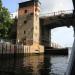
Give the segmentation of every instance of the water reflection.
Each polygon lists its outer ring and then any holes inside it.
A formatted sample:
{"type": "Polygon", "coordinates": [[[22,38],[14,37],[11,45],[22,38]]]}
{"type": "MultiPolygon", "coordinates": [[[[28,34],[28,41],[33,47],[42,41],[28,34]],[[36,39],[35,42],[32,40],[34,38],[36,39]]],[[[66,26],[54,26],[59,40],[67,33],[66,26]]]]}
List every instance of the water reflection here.
{"type": "Polygon", "coordinates": [[[20,57],[18,56],[14,58],[10,58],[6,59],[4,58],[0,58],[0,75],[14,75],[12,74],[19,75],[64,75],[65,70],[66,72],[67,62],[67,56],[58,56],[44,55],[26,55],[28,56],[20,57]]]}
{"type": "Polygon", "coordinates": [[[39,70],[40,75],[51,75],[49,73],[51,70],[51,65],[50,60],[51,60],[50,56],[46,55],[45,54],[43,63],[40,69],[39,70]]]}

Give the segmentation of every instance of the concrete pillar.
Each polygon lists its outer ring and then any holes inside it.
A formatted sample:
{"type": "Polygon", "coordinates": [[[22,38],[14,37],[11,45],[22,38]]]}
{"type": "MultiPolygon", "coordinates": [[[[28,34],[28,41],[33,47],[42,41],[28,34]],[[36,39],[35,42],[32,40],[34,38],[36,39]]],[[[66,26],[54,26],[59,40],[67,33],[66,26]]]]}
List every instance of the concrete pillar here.
{"type": "Polygon", "coordinates": [[[42,26],[41,27],[40,31],[41,29],[41,35],[39,36],[41,36],[40,40],[42,45],[44,45],[46,47],[51,47],[51,31],[48,27],[42,26]]]}

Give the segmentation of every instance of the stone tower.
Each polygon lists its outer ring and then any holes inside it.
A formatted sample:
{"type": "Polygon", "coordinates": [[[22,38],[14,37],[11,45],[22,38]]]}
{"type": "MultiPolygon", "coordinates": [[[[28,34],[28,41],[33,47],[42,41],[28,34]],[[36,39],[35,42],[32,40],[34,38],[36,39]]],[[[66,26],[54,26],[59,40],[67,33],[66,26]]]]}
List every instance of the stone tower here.
{"type": "Polygon", "coordinates": [[[18,16],[17,32],[17,43],[21,43],[25,45],[25,46],[29,46],[35,50],[37,49],[38,50],[39,47],[40,49],[40,43],[39,45],[40,39],[39,41],[40,35],[40,27],[39,20],[40,6],[40,2],[37,0],[30,0],[32,1],[28,1],[20,3],[19,2],[18,16]],[[38,48],[37,47],[38,45],[38,48]]]}

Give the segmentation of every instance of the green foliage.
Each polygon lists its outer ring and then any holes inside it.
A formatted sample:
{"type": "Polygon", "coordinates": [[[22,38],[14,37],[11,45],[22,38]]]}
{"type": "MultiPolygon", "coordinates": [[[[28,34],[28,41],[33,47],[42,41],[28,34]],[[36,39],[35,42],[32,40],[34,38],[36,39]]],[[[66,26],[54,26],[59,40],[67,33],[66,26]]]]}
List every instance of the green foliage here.
{"type": "Polygon", "coordinates": [[[2,5],[2,1],[0,0],[0,10],[1,12],[2,5]]]}
{"type": "Polygon", "coordinates": [[[13,22],[14,21],[10,18],[10,14],[7,8],[3,7],[2,6],[2,1],[0,0],[0,38],[5,38],[3,39],[8,38],[8,33],[9,29],[13,22]]]}

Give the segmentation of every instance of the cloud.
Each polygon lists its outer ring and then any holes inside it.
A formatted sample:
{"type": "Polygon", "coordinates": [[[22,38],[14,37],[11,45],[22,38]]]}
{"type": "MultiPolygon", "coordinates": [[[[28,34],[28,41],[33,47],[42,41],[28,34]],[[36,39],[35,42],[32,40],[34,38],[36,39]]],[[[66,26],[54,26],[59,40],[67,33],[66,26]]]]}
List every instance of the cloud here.
{"type": "Polygon", "coordinates": [[[58,41],[56,42],[61,43],[59,44],[65,47],[67,46],[68,48],[70,46],[71,47],[73,43],[74,39],[74,38],[73,34],[74,36],[73,27],[68,28],[66,27],[61,27],[53,29],[52,28],[52,32],[51,30],[52,36],[51,34],[52,40],[58,41]]]}

